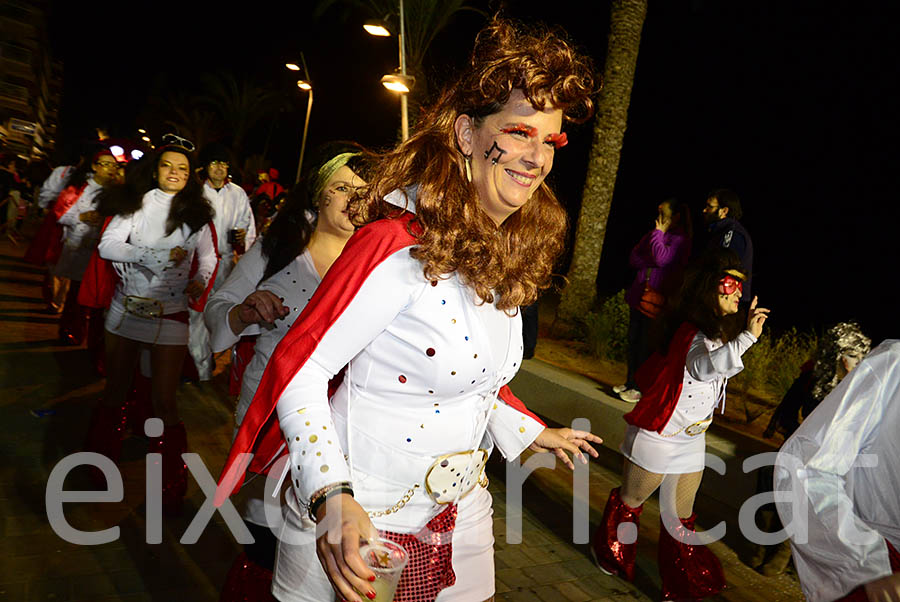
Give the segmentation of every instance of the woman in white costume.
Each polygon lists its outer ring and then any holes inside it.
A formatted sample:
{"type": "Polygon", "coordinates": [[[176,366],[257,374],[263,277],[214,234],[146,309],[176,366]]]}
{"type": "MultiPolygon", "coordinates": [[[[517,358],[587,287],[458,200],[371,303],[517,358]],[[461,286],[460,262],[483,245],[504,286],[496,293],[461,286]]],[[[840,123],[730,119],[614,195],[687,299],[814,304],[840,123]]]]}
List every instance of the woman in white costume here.
{"type": "Polygon", "coordinates": [[[102,402],[95,411],[89,434],[88,447],[117,460],[120,449],[125,403],[131,380],[142,347],[149,347],[153,377],[151,395],[155,412],[165,425],[164,433],[154,435],[151,442],[153,450],[163,454],[163,505],[168,511],[178,512],[186,489],[186,469],[180,456],[186,449],[186,434],[178,414],[175,396],[188,343],[188,303],[202,299],[215,272],[217,261],[210,223],[212,212],[194,175],[191,144],[183,139],[176,139],[142,161],[124,186],[110,189],[100,196],[101,209],[113,216],[104,230],[98,248],[100,258],[112,262],[118,280],[106,320],[107,381],[102,402]],[[196,272],[192,271],[192,259],[196,256],[196,272]]]}
{"type": "Polygon", "coordinates": [[[410,554],[395,601],[481,602],[494,596],[494,577],[491,499],[481,469],[494,445],[510,460],[527,448],[554,452],[571,467],[567,451],[585,463],[599,438],[587,432],[544,428],[505,387],[523,361],[519,307],[534,302],[539,290],[550,285],[552,268],[563,247],[567,215],[544,180],[552,168],[556,152],[567,143],[562,122],[588,119],[592,111],[592,65],[554,31],[525,29],[497,19],[479,33],[468,67],[420,119],[417,132],[399,148],[379,158],[364,196],[350,206],[352,219],[359,227],[293,327],[273,353],[233,447],[220,482],[217,503],[240,483],[245,451],[256,451],[250,470],[272,458],[282,440],[287,441],[291,484],[272,590],[283,601],[367,600],[375,598],[374,575],[359,555],[360,542],[381,534],[402,544],[410,554]],[[341,383],[329,400],[328,383],[346,366],[341,383]],[[408,211],[383,201],[388,196],[408,211]]]}
{"type": "Polygon", "coordinates": [[[622,523],[634,523],[635,536],[644,501],[663,484],[658,554],[663,600],[697,599],[713,595],[725,586],[721,564],[712,552],[692,539],[696,515],[692,508],[705,466],[705,433],[718,406],[724,411],[726,381],[744,369],[741,356],[758,340],[769,310],[758,307],[754,297],[746,323],[738,310],[745,278],[738,255],[728,249],[712,249],[687,271],[684,283],[660,321],[662,346],[639,368],[636,377],[643,395],[633,411],[623,416],[628,424],[621,448],[625,461],[622,487],[612,489],[592,548],[601,571],[634,580],[636,541],[619,541],[622,523]],[[668,478],[671,489],[663,485],[668,478]]]}
{"type": "MultiPolygon", "coordinates": [[[[204,312],[213,351],[220,352],[236,344],[240,337],[257,335],[252,356],[243,373],[240,396],[235,414],[235,424],[240,427],[272,352],[294,323],[355,229],[348,217],[348,206],[352,193],[364,185],[362,149],[353,143],[336,142],[325,145],[319,149],[303,182],[290,195],[264,237],[249,249],[221,287],[211,296],[204,312]],[[308,210],[316,216],[314,227],[309,218],[308,210]]],[[[266,599],[270,591],[276,539],[268,527],[260,490],[247,498],[242,515],[255,540],[236,561],[229,572],[221,597],[222,601],[256,599],[266,599]]]]}

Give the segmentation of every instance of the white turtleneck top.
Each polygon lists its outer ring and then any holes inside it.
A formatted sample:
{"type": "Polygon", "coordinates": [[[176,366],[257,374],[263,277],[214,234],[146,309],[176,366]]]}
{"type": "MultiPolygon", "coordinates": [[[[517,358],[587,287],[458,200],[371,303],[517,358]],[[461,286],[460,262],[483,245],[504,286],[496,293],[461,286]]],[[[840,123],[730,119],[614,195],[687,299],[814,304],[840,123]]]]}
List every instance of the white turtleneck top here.
{"type": "Polygon", "coordinates": [[[166,235],[166,222],[174,195],[166,193],[157,188],[145,193],[141,209],[128,216],[115,216],[104,231],[97,250],[102,258],[112,261],[120,280],[114,298],[121,303],[123,298],[130,295],[153,298],[162,303],[164,315],[187,310],[188,300],[184,291],[188,283],[192,258],[196,254],[199,268],[193,278],[206,286],[216,266],[217,260],[209,226],[205,225],[199,231],[193,232],[185,225],[166,235]],[[176,246],[181,247],[189,254],[177,267],[169,258],[170,250],[176,246]]]}

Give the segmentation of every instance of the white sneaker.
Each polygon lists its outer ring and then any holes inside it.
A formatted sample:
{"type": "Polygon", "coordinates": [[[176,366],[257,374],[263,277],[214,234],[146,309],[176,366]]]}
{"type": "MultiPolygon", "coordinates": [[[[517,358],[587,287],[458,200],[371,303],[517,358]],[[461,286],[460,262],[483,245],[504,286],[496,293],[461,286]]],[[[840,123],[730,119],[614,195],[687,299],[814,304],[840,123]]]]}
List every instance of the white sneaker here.
{"type": "Polygon", "coordinates": [[[629,403],[636,403],[640,400],[642,396],[639,390],[633,389],[630,389],[620,392],[619,394],[620,399],[629,403]]]}
{"type": "Polygon", "coordinates": [[[612,387],[612,391],[617,395],[628,389],[627,385],[623,384],[621,385],[617,385],[612,387]]]}

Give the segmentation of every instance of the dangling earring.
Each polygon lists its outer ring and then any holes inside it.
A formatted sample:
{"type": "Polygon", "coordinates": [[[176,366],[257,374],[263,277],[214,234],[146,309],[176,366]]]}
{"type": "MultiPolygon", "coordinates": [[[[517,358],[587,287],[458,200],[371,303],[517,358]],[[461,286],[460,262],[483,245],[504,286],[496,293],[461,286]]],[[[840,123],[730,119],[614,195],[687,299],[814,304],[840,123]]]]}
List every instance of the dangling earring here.
{"type": "Polygon", "coordinates": [[[471,163],[471,155],[466,155],[468,156],[464,156],[465,170],[466,179],[470,183],[472,182],[471,163]]]}

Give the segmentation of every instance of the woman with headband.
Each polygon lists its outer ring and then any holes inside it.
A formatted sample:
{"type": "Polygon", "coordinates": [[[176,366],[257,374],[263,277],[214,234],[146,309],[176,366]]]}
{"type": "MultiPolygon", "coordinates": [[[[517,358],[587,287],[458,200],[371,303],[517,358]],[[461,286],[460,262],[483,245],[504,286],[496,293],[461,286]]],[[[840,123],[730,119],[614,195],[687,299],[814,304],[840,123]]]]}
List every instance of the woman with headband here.
{"type": "Polygon", "coordinates": [[[118,279],[106,319],[106,347],[107,381],[102,401],[94,411],[88,435],[87,450],[105,454],[115,462],[119,457],[124,424],[126,398],[141,349],[149,347],[153,378],[151,394],[155,414],[164,422],[163,432],[146,432],[151,439],[151,450],[162,455],[163,481],[162,504],[167,512],[176,513],[180,510],[187,487],[186,467],[180,455],[186,451],[186,434],[176,406],[176,392],[188,343],[188,305],[201,309],[209,286],[215,276],[217,260],[211,209],[194,174],[193,143],[168,134],[163,140],[166,144],[140,162],[123,186],[111,188],[100,195],[100,211],[111,218],[104,229],[98,248],[99,257],[111,263],[118,279]]]}
{"type": "MultiPolygon", "coordinates": [[[[248,250],[221,288],[210,297],[204,315],[210,333],[213,352],[219,352],[235,345],[241,337],[258,335],[243,376],[235,420],[237,427],[241,424],[274,349],[295,322],[331,265],[337,258],[355,229],[347,214],[349,200],[354,192],[365,184],[361,148],[354,143],[337,142],[322,146],[302,184],[293,191],[263,238],[248,250]],[[309,218],[311,214],[316,217],[314,227],[309,218]]],[[[221,600],[267,599],[271,585],[276,540],[269,528],[264,511],[263,488],[259,487],[245,502],[243,517],[256,543],[247,546],[229,570],[221,600]]]]}
{"type": "Polygon", "coordinates": [[[712,249],[687,271],[683,285],[662,317],[662,346],[637,370],[636,379],[643,394],[635,409],[624,416],[628,424],[621,450],[625,457],[622,487],[612,489],[591,549],[602,571],[633,581],[635,568],[637,529],[644,502],[661,486],[660,507],[661,523],[658,548],[663,600],[694,599],[714,595],[725,586],[721,565],[713,553],[696,539],[693,505],[705,465],[705,433],[718,406],[724,412],[726,381],[744,369],[741,357],[758,339],[770,310],[758,307],[756,297],[752,300],[746,325],[737,309],[746,277],[739,257],[728,249],[712,249]],[[633,529],[621,529],[623,523],[634,523],[633,529]]]}
{"type": "Polygon", "coordinates": [[[263,469],[286,443],[288,455],[275,471],[291,480],[273,584],[274,597],[284,601],[367,600],[375,598],[376,577],[360,556],[360,543],[380,535],[401,544],[410,555],[394,599],[413,602],[482,602],[494,596],[493,520],[483,467],[494,445],[509,459],[528,449],[554,453],[570,467],[596,453],[590,443],[601,441],[589,432],[547,428],[524,408],[507,387],[522,362],[522,331],[518,307],[535,301],[538,291],[550,285],[552,268],[563,247],[567,215],[545,182],[557,153],[566,143],[563,121],[581,121],[590,117],[594,87],[591,64],[554,30],[527,29],[497,18],[480,32],[467,69],[420,118],[417,132],[398,148],[379,157],[364,196],[351,203],[351,218],[359,227],[293,327],[273,353],[229,456],[215,500],[220,504],[241,482],[249,451],[256,452],[249,469],[263,469]],[[329,398],[329,381],[345,367],[341,383],[329,398]]]}

